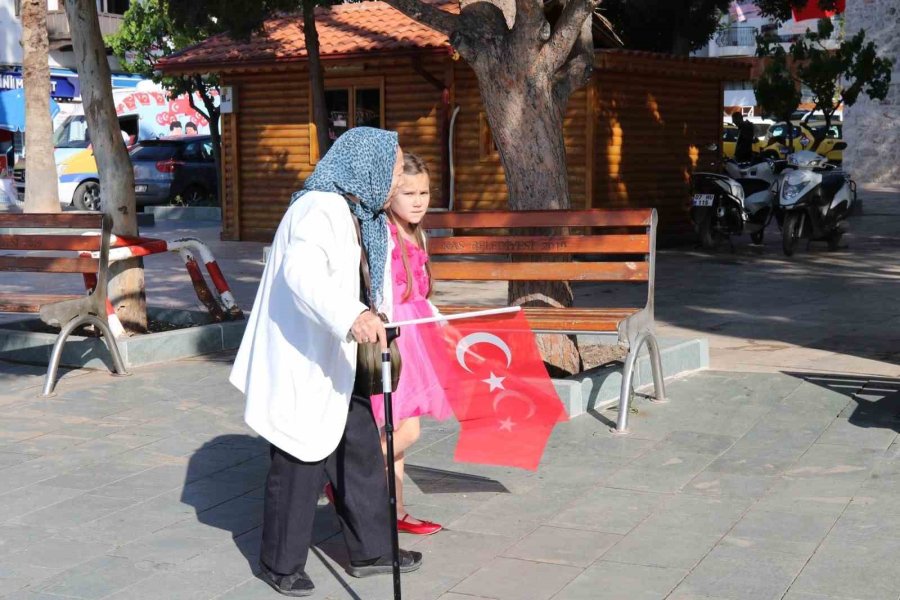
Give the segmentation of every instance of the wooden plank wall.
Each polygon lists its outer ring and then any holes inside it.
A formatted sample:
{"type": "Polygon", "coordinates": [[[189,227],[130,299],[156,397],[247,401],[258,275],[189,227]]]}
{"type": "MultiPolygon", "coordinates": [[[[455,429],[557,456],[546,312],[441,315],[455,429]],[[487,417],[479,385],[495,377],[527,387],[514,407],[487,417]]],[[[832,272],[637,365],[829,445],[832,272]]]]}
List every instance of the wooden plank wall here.
{"type": "MultiPolygon", "coordinates": [[[[270,240],[287,207],[291,194],[300,188],[315,166],[310,160],[309,135],[310,116],[308,74],[301,65],[278,71],[230,74],[223,77],[223,84],[235,86],[238,99],[238,112],[224,117],[223,128],[224,195],[223,239],[270,240]]],[[[330,61],[326,73],[326,85],[329,78],[349,80],[384,75],[386,128],[398,131],[401,146],[420,155],[430,165],[433,194],[439,200],[441,182],[440,141],[441,90],[414,71],[408,57],[375,61],[330,61]]],[[[446,57],[424,57],[421,66],[438,80],[445,80],[446,57]]]]}
{"type": "MultiPolygon", "coordinates": [[[[384,60],[379,63],[385,78],[385,88],[386,128],[398,132],[400,144],[404,151],[414,153],[426,161],[430,171],[430,183],[433,205],[441,206],[441,146],[442,122],[444,115],[442,101],[442,90],[413,70],[410,59],[384,60]]],[[[445,56],[422,57],[420,67],[428,74],[448,86],[452,86],[452,75],[449,70],[449,57],[445,56]]]]}
{"type": "MultiPolygon", "coordinates": [[[[731,66],[642,53],[599,53],[592,87],[577,91],[570,101],[565,122],[571,202],[573,207],[656,207],[660,212],[662,234],[688,230],[687,199],[689,176],[695,165],[705,169],[716,155],[705,147],[721,140],[721,80],[744,77],[731,66]]],[[[222,83],[236,87],[239,113],[225,116],[223,129],[224,191],[223,239],[270,240],[293,191],[298,190],[314,166],[309,159],[309,96],[307,71],[298,64],[275,71],[227,74],[222,83]]],[[[444,116],[440,89],[414,71],[410,57],[375,58],[364,61],[329,61],[325,78],[385,78],[385,127],[398,131],[403,148],[421,155],[431,167],[433,198],[441,198],[441,120],[444,116]]],[[[421,65],[433,78],[453,87],[451,101],[461,109],[455,126],[456,210],[480,210],[506,207],[507,195],[504,176],[498,156],[482,156],[480,115],[484,114],[474,74],[463,61],[451,62],[448,56],[422,56],[421,65]]]]}
{"type": "Polygon", "coordinates": [[[660,232],[664,234],[681,234],[691,229],[687,212],[690,176],[695,167],[708,169],[716,154],[706,148],[710,143],[720,143],[721,113],[721,83],[718,75],[681,59],[661,56],[633,56],[627,61],[620,59],[601,62],[595,74],[594,106],[597,117],[594,127],[594,207],[656,207],[660,215],[660,232]]]}

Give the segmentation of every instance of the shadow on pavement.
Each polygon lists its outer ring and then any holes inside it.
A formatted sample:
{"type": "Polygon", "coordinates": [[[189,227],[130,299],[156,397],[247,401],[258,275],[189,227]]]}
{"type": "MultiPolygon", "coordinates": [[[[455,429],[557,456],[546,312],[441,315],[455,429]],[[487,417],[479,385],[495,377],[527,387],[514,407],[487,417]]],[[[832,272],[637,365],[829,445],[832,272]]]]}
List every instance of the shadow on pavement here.
{"type": "Polygon", "coordinates": [[[845,395],[851,398],[856,404],[848,418],[848,422],[861,428],[885,428],[900,432],[900,378],[876,377],[827,373],[807,373],[785,372],[785,374],[845,395]]]}
{"type": "Polygon", "coordinates": [[[405,472],[424,494],[492,492],[501,493],[510,493],[508,489],[501,483],[491,478],[463,473],[408,464],[405,467],[405,472]]]}
{"type": "MultiPolygon", "coordinates": [[[[789,259],[783,256],[777,229],[772,227],[763,246],[749,246],[747,238],[735,240],[735,250],[710,253],[694,250],[692,246],[662,249],[658,254],[655,297],[658,323],[701,335],[713,335],[734,338],[734,346],[745,346],[748,352],[759,351],[752,341],[765,339],[776,349],[787,350],[786,344],[900,366],[900,348],[896,343],[900,306],[894,299],[900,284],[900,271],[897,266],[900,255],[900,204],[897,194],[883,194],[865,202],[872,211],[850,219],[846,247],[831,253],[818,242],[789,259]]],[[[642,285],[574,283],[575,306],[588,307],[636,306],[647,297],[642,285]]]]}
{"type": "MultiPolygon", "coordinates": [[[[255,574],[259,572],[259,549],[263,509],[263,492],[270,461],[268,442],[259,437],[239,434],[219,435],[206,442],[191,455],[180,501],[194,508],[198,522],[227,531],[255,574]]],[[[340,530],[340,524],[331,505],[322,501],[317,508],[312,543],[320,549],[313,548],[311,554],[322,558],[325,553],[344,567],[348,562],[340,530]]],[[[343,581],[341,574],[335,573],[336,580],[343,581]]],[[[323,559],[323,564],[332,571],[331,566],[323,559]]]]}

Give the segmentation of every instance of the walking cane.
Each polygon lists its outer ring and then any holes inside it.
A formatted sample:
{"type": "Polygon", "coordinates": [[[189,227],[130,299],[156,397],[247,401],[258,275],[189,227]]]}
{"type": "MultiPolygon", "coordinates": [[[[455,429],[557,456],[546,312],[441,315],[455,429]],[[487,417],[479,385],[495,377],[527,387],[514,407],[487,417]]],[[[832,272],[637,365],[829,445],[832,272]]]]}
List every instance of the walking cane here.
{"type": "MultiPolygon", "coordinates": [[[[389,498],[389,513],[392,544],[392,564],[394,595],[394,600],[401,600],[400,558],[399,553],[399,537],[397,525],[397,494],[395,478],[393,434],[392,393],[392,380],[391,357],[390,351],[382,351],[382,379],[385,417],[385,429],[389,498]]],[[[400,332],[398,327],[386,328],[388,345],[399,336],[400,332]]]]}

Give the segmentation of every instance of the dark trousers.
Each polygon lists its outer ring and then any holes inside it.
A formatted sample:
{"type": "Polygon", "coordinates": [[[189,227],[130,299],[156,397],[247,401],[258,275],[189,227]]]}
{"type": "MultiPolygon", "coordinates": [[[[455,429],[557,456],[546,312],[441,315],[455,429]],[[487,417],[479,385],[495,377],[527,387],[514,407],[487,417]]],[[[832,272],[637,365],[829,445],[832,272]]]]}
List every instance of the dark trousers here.
{"type": "Polygon", "coordinates": [[[303,462],[273,446],[270,447],[271,463],[265,487],[261,561],[271,570],[280,574],[293,574],[305,567],[311,542],[318,499],[327,477],[334,489],[336,511],[340,520],[350,559],[354,561],[371,559],[391,553],[391,540],[387,485],[384,462],[379,435],[368,397],[352,396],[347,421],[340,443],[330,456],[318,462],[303,462]]]}

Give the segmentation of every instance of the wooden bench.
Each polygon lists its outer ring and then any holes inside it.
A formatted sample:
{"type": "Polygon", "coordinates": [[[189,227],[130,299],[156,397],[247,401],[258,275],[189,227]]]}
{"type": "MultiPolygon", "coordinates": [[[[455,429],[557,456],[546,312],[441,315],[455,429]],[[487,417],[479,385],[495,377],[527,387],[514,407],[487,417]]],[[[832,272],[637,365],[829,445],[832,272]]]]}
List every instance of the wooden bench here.
{"type": "MultiPolygon", "coordinates": [[[[434,280],[613,282],[646,284],[648,292],[645,305],[636,307],[607,307],[601,308],[525,306],[525,313],[534,331],[572,334],[616,334],[619,343],[628,346],[621,387],[616,433],[626,433],[635,362],[644,343],[649,347],[656,402],[665,402],[663,373],[658,343],[655,336],[654,303],[655,251],[657,215],[655,210],[590,210],[488,211],[429,213],[424,225],[429,230],[455,230],[456,235],[429,237],[428,246],[434,280]],[[563,262],[550,262],[540,258],[574,254],[563,262]]],[[[438,306],[446,314],[475,310],[485,306],[438,306]]]]}
{"type": "Polygon", "coordinates": [[[0,213],[0,229],[11,228],[13,233],[0,233],[0,250],[16,252],[0,254],[0,271],[11,272],[82,274],[84,282],[93,282],[93,287],[86,295],[34,294],[13,293],[0,291],[0,313],[38,313],[42,321],[49,325],[62,328],[53,347],[42,394],[52,396],[63,347],[70,334],[81,325],[92,324],[99,329],[111,355],[114,372],[122,375],[127,374],[114,337],[110,331],[107,319],[107,287],[111,224],[110,218],[104,214],[92,212],[68,212],[56,214],[36,214],[0,213]],[[99,253],[99,259],[90,257],[90,252],[99,253]]]}

